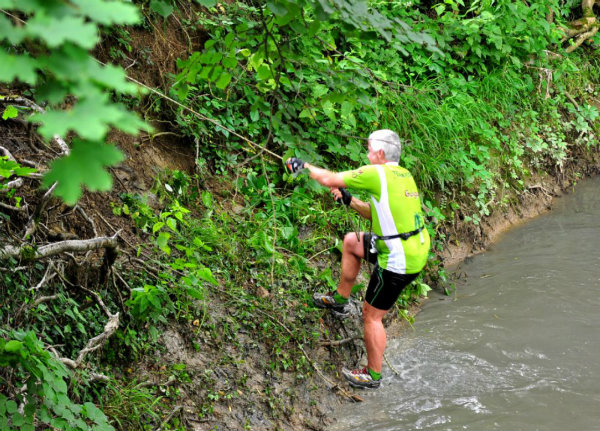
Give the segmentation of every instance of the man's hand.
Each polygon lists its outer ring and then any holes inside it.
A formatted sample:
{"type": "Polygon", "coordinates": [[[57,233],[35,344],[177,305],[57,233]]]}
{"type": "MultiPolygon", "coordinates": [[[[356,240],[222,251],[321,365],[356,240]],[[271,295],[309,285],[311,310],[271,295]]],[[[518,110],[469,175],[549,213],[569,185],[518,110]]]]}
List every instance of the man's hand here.
{"type": "Polygon", "coordinates": [[[295,173],[303,169],[304,169],[305,162],[300,159],[293,157],[291,158],[290,158],[286,161],[286,165],[291,172],[295,173]]]}
{"type": "Polygon", "coordinates": [[[336,202],[345,204],[345,205],[349,206],[351,203],[352,199],[352,195],[347,190],[347,189],[341,187],[339,188],[331,188],[332,193],[334,194],[334,198],[336,202]]]}

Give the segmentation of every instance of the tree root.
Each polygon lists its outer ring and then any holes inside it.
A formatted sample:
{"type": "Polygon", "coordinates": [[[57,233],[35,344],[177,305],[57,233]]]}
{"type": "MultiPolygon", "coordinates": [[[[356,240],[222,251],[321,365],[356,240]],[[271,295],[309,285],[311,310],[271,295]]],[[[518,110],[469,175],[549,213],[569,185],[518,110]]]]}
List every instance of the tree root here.
{"type": "Polygon", "coordinates": [[[117,238],[120,231],[111,237],[100,237],[84,240],[70,240],[62,241],[42,246],[36,249],[30,246],[15,247],[10,245],[0,248],[0,259],[6,259],[12,257],[16,258],[18,257],[27,260],[34,260],[41,259],[63,253],[68,252],[81,252],[103,248],[116,248],[118,244],[117,238]]]}
{"type": "Polygon", "coordinates": [[[569,42],[571,44],[565,49],[566,53],[571,53],[596,34],[600,28],[600,24],[593,10],[594,6],[600,2],[599,0],[581,0],[581,8],[583,12],[583,17],[569,23],[567,28],[563,28],[564,34],[563,43],[569,42]]]}
{"type": "Polygon", "coordinates": [[[79,353],[76,360],[68,358],[60,357],[57,351],[53,348],[50,349],[57,359],[72,369],[78,369],[82,364],[84,359],[89,353],[99,349],[110,336],[118,329],[119,325],[120,313],[118,312],[109,317],[109,319],[104,328],[103,332],[97,336],[89,340],[86,345],[79,353]]]}

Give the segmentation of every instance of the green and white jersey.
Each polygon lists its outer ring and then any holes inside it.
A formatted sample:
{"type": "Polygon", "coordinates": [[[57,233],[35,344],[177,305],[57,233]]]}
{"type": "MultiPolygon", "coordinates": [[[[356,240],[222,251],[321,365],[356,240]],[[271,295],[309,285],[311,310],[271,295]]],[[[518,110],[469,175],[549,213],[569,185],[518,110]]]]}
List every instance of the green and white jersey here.
{"type": "MultiPolygon", "coordinates": [[[[367,191],[371,196],[371,210],[373,233],[379,237],[396,235],[413,231],[423,226],[424,222],[421,210],[421,204],[418,189],[410,172],[396,163],[391,162],[384,165],[368,165],[355,170],[342,172],[343,179],[348,188],[367,191]]],[[[376,240],[376,246],[379,266],[392,272],[400,274],[412,274],[420,272],[426,264],[430,243],[430,239],[427,229],[423,229],[420,233],[412,236],[406,240],[399,238],[387,240],[376,240]]]]}

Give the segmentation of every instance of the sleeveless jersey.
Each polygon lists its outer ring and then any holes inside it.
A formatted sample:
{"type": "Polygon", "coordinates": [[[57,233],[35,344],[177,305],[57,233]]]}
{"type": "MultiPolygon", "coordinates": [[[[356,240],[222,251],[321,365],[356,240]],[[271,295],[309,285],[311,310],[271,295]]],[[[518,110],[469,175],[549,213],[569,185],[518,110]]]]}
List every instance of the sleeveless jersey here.
{"type": "MultiPolygon", "coordinates": [[[[416,230],[424,225],[424,221],[418,189],[410,172],[394,163],[389,163],[384,165],[367,165],[355,170],[342,172],[343,179],[348,188],[367,191],[371,196],[371,206],[372,226],[374,234],[378,236],[391,236],[416,230]]],[[[428,231],[425,227],[421,232],[405,240],[398,238],[386,240],[376,240],[376,246],[378,257],[378,265],[382,268],[398,274],[412,274],[420,272],[426,264],[430,245],[430,239],[428,231]]]]}

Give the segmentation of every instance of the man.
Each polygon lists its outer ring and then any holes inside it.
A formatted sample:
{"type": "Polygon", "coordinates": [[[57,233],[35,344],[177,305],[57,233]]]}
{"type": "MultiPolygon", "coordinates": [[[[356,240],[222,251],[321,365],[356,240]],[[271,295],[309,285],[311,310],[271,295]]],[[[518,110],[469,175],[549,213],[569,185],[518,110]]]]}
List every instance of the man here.
{"type": "Polygon", "coordinates": [[[335,197],[359,213],[362,217],[372,220],[372,233],[361,232],[358,238],[353,232],[344,237],[340,279],[337,291],[326,294],[315,294],[313,299],[316,306],[343,313],[360,269],[362,259],[376,264],[368,286],[363,306],[364,340],[366,346],[368,363],[366,368],[354,370],[342,369],[343,374],[353,387],[374,388],[380,387],[383,356],[386,344],[386,335],[382,320],[385,315],[393,306],[404,288],[416,278],[426,264],[430,243],[428,231],[424,227],[419,193],[411,174],[398,165],[401,153],[401,141],[396,133],[387,129],[373,132],[368,139],[368,157],[370,164],[355,170],[337,173],[322,169],[296,158],[288,159],[287,166],[293,173],[306,168],[311,177],[331,190],[335,197]],[[361,201],[346,191],[345,187],[368,192],[371,196],[371,203],[361,201]]]}

